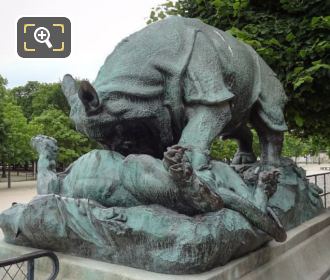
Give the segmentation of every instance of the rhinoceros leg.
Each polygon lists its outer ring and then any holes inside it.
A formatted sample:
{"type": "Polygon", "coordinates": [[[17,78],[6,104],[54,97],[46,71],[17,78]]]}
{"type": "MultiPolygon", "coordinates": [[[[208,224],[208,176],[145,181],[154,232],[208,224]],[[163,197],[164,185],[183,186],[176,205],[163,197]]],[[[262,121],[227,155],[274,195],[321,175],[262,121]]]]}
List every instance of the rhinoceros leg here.
{"type": "Polygon", "coordinates": [[[253,136],[250,130],[246,125],[246,124],[241,125],[241,126],[227,134],[223,135],[222,138],[223,140],[230,139],[235,139],[238,143],[238,149],[232,161],[232,164],[243,164],[254,163],[256,160],[255,154],[254,154],[252,146],[253,140],[253,136]]]}
{"type": "Polygon", "coordinates": [[[169,172],[171,176],[174,180],[176,184],[180,189],[180,193],[187,203],[189,203],[192,208],[202,213],[209,212],[217,211],[223,208],[223,202],[220,196],[215,193],[208,185],[200,180],[195,172],[192,168],[188,158],[185,153],[186,149],[176,145],[171,147],[164,153],[164,157],[163,162],[164,166],[169,172]]]}
{"type": "Polygon", "coordinates": [[[266,211],[266,204],[268,199],[261,196],[266,196],[265,189],[269,190],[268,181],[274,177],[275,183],[271,185],[277,184],[278,173],[270,172],[264,172],[263,178],[260,178],[260,191],[257,190],[258,197],[256,197],[250,201],[247,197],[243,197],[248,189],[239,184],[235,183],[235,179],[231,182],[233,190],[227,189],[222,186],[221,179],[216,183],[216,177],[207,169],[195,173],[191,168],[190,162],[185,150],[177,145],[170,148],[166,153],[163,161],[166,167],[169,168],[170,173],[177,183],[182,192],[184,198],[193,208],[202,212],[213,212],[219,210],[224,206],[240,213],[247,218],[250,222],[270,235],[278,241],[284,241],[286,238],[285,230],[278,220],[276,215],[272,212],[273,216],[269,217],[264,211],[266,211]]]}
{"type": "Polygon", "coordinates": [[[277,166],[280,162],[280,157],[282,149],[283,141],[284,137],[284,133],[280,131],[276,131],[268,127],[265,123],[259,116],[258,114],[253,114],[251,117],[251,121],[253,125],[257,132],[258,136],[260,140],[261,154],[261,162],[265,164],[273,165],[277,166]]]}
{"type": "MultiPolygon", "coordinates": [[[[182,147],[187,147],[194,148],[201,151],[209,150],[212,142],[217,136],[219,136],[225,127],[231,119],[231,112],[230,105],[226,102],[223,103],[216,106],[196,105],[190,105],[187,109],[186,114],[187,112],[188,122],[183,131],[180,140],[178,144],[182,147]]],[[[208,164],[208,160],[204,160],[207,158],[200,157],[198,158],[192,159],[192,167],[197,170],[204,167],[208,164]]]]}

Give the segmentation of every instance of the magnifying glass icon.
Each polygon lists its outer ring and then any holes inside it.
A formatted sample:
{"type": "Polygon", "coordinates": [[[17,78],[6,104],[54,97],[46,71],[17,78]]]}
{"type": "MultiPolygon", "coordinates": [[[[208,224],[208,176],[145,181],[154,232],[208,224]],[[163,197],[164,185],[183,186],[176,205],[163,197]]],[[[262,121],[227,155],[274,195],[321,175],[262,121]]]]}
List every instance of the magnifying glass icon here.
{"type": "Polygon", "coordinates": [[[34,32],[34,39],[39,43],[45,43],[49,49],[53,47],[49,39],[50,37],[50,33],[48,29],[44,27],[38,27],[34,32]]]}

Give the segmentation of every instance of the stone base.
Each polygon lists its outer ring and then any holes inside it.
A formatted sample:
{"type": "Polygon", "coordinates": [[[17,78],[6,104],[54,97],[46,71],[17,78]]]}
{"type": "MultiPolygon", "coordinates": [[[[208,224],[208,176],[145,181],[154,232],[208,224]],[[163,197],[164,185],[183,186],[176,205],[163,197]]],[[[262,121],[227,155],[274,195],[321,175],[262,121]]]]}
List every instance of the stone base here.
{"type": "MultiPolygon", "coordinates": [[[[233,279],[254,280],[258,279],[277,280],[289,279],[292,280],[315,279],[323,280],[330,279],[330,211],[326,210],[324,213],[312,219],[289,231],[287,241],[283,243],[271,242],[266,246],[241,258],[233,261],[222,267],[217,268],[205,273],[193,275],[172,275],[160,274],[141,270],[123,266],[110,264],[103,262],[57,253],[60,261],[60,273],[57,279],[66,280],[72,279],[87,280],[95,279],[100,280],[112,280],[229,280],[233,279]]],[[[0,259],[4,259],[37,250],[31,248],[16,246],[0,241],[0,259]]],[[[36,265],[37,271],[36,279],[41,279],[38,275],[46,275],[46,271],[50,271],[50,265],[47,260],[42,261],[38,261],[36,265]]]]}

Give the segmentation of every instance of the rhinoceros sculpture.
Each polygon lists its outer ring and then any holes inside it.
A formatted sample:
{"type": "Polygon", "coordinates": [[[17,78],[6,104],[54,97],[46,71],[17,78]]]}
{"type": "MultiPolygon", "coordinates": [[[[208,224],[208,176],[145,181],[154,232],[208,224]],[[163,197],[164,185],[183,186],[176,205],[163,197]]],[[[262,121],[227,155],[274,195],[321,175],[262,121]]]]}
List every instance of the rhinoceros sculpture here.
{"type": "Polygon", "coordinates": [[[69,74],[63,78],[63,90],[71,106],[71,116],[77,128],[113,151],[95,150],[84,155],[59,174],[55,173],[55,160],[58,149],[54,138],[39,135],[32,139],[32,144],[39,154],[38,169],[38,196],[26,205],[17,204],[0,214],[0,226],[7,242],[22,245],[59,251],[163,273],[186,274],[203,272],[256,249],[273,237],[278,241],[286,240],[286,231],[318,214],[323,210],[318,188],[307,181],[304,171],[287,159],[279,160],[285,124],[282,110],[286,99],[282,86],[272,71],[252,48],[236,40],[228,34],[194,19],[172,17],[153,24],[123,40],[106,60],[93,85],[83,80],[79,86],[69,74]],[[207,150],[215,137],[233,138],[239,140],[239,148],[233,163],[249,163],[255,161],[251,145],[251,133],[247,127],[248,121],[257,129],[262,145],[262,162],[249,165],[237,165],[233,168],[219,161],[210,160],[207,150]],[[270,165],[280,163],[277,167],[270,165]]]}
{"type": "MultiPolygon", "coordinates": [[[[196,19],[177,17],[170,17],[164,20],[154,23],[124,39],[107,58],[100,70],[93,85],[86,81],[82,81],[79,88],[70,74],[64,77],[62,87],[71,107],[71,116],[79,130],[111,149],[126,155],[133,153],[144,153],[161,158],[166,147],[176,144],[194,147],[203,150],[209,149],[212,142],[218,136],[236,139],[239,143],[239,148],[233,160],[233,164],[250,163],[256,160],[252,148],[252,134],[246,124],[250,122],[255,128],[260,139],[262,151],[261,160],[265,163],[274,164],[278,163],[283,141],[283,132],[287,129],[283,114],[286,97],[282,86],[275,74],[251,47],[237,40],[227,33],[208,25],[196,19]]],[[[203,167],[201,162],[195,164],[203,167]]]]}

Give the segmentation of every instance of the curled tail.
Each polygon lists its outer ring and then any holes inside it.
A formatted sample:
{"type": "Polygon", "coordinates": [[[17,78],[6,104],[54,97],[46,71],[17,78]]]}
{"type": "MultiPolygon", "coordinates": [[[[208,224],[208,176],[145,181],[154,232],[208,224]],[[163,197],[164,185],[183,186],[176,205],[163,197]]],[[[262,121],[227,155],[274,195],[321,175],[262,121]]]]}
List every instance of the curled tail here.
{"type": "Polygon", "coordinates": [[[229,190],[223,188],[219,191],[220,195],[224,202],[224,206],[229,209],[236,211],[240,213],[245,217],[255,226],[268,234],[273,237],[276,241],[280,242],[284,242],[287,237],[285,230],[276,216],[274,212],[269,210],[270,216],[260,210],[250,202],[229,190]]]}

